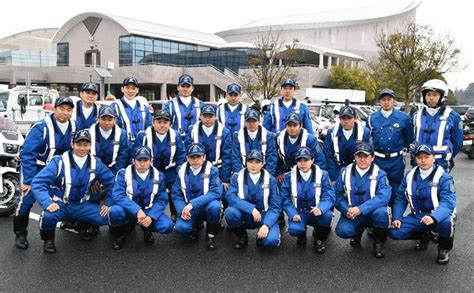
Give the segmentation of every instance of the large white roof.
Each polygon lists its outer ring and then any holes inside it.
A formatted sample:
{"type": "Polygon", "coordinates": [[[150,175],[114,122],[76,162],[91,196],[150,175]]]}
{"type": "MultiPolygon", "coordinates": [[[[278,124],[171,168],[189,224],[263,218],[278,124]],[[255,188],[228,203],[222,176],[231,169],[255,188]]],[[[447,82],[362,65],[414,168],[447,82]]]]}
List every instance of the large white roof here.
{"type": "Polygon", "coordinates": [[[121,26],[130,34],[153,37],[206,46],[211,47],[220,47],[226,44],[227,42],[218,36],[210,33],[207,33],[170,26],[146,21],[108,14],[93,12],[86,12],[75,16],[67,21],[57,32],[53,39],[53,43],[59,42],[70,29],[76,25],[89,17],[97,17],[106,19],[115,22],[121,26]]]}
{"type": "Polygon", "coordinates": [[[337,27],[372,22],[376,20],[390,17],[405,13],[417,8],[421,4],[422,0],[400,0],[396,2],[383,2],[381,1],[376,4],[357,7],[351,7],[335,10],[321,11],[295,15],[281,16],[257,20],[242,26],[241,28],[220,32],[216,35],[225,36],[246,32],[263,31],[266,29],[280,30],[281,29],[303,29],[329,27],[337,27]]]}

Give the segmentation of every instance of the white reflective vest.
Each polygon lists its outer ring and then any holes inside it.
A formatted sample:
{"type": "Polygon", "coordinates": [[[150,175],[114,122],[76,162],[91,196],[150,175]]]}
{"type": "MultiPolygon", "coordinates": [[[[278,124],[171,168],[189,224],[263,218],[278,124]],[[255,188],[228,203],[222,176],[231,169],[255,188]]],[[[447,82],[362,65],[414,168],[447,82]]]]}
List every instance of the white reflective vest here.
{"type": "MultiPolygon", "coordinates": [[[[190,163],[186,162],[179,168],[178,173],[179,178],[181,185],[181,190],[186,203],[188,203],[191,201],[187,198],[186,191],[187,187],[185,178],[187,174],[186,175],[186,170],[191,167],[188,168],[189,164],[190,163]]],[[[208,193],[209,192],[210,182],[210,176],[212,165],[209,161],[205,161],[203,166],[205,169],[204,168],[203,181],[203,193],[204,195],[208,193]]],[[[191,169],[190,172],[192,172],[191,169]]]]}
{"type": "MultiPolygon", "coordinates": [[[[342,175],[345,189],[345,195],[347,198],[349,206],[353,205],[352,204],[351,199],[351,192],[352,188],[351,183],[351,179],[352,169],[355,168],[355,164],[351,162],[346,168],[342,175]]],[[[377,177],[380,169],[379,168],[375,163],[372,170],[372,172],[369,178],[370,180],[370,198],[376,197],[375,196],[376,192],[377,181],[377,177]]]]}
{"type": "MultiPolygon", "coordinates": [[[[124,125],[130,140],[132,141],[136,138],[132,135],[132,130],[130,120],[125,110],[124,104],[122,103],[127,103],[122,101],[122,99],[120,99],[115,103],[118,107],[118,111],[120,112],[120,116],[122,119],[125,125],[124,125]]],[[[146,111],[149,111],[148,110],[144,104],[142,105],[135,97],[136,101],[136,102],[140,109],[142,116],[143,128],[145,127],[146,123],[146,111]]]]}
{"type": "MultiPolygon", "coordinates": [[[[282,98],[280,98],[273,102],[274,107],[275,127],[275,132],[279,132],[281,130],[280,125],[280,110],[279,101],[284,99],[282,98]]],[[[296,101],[294,109],[294,113],[300,114],[301,101],[298,100],[294,98],[291,98],[296,100],[296,101]]]]}
{"type": "MultiPolygon", "coordinates": [[[[179,106],[179,102],[178,101],[179,97],[172,99],[173,107],[170,109],[174,108],[176,115],[178,126],[178,130],[181,135],[185,135],[183,134],[188,130],[183,130],[182,122],[181,117],[182,119],[182,114],[179,106]]],[[[194,105],[196,109],[196,120],[199,120],[200,115],[201,111],[200,104],[200,100],[194,97],[190,97],[194,100],[194,105]]],[[[171,112],[173,111],[172,109],[171,112]]]]}
{"type": "MultiPolygon", "coordinates": [[[[174,160],[174,158],[176,154],[176,133],[174,129],[170,128],[169,128],[168,132],[170,149],[170,159],[169,164],[164,169],[168,169],[175,166],[176,164],[174,160]]],[[[156,135],[152,125],[146,129],[144,138],[143,139],[142,145],[149,147],[152,151],[152,162],[154,157],[153,146],[153,135],[156,135]]]]}
{"type": "MultiPolygon", "coordinates": [[[[46,127],[43,128],[43,142],[46,138],[47,133],[49,139],[48,143],[49,151],[46,161],[42,161],[38,160],[36,162],[37,165],[45,166],[46,165],[50,162],[54,155],[56,151],[55,138],[55,131],[53,123],[51,119],[50,115],[45,115],[44,120],[46,127]]],[[[76,125],[70,120],[68,121],[71,128],[71,135],[75,132],[76,128],[76,125]]]]}
{"type": "MultiPolygon", "coordinates": [[[[332,141],[333,143],[335,159],[336,159],[336,163],[339,164],[341,163],[340,158],[339,139],[337,135],[338,132],[340,127],[340,123],[336,123],[334,126],[331,136],[332,141]]],[[[357,136],[356,141],[362,141],[363,139],[364,131],[364,127],[361,123],[357,122],[355,122],[355,127],[353,128],[354,130],[356,126],[357,128],[357,136]]]]}
{"type": "MultiPolygon", "coordinates": [[[[263,186],[262,184],[263,191],[263,195],[264,211],[267,211],[269,207],[270,182],[270,174],[264,168],[263,177],[263,186]]],[[[243,169],[239,171],[237,179],[238,187],[238,195],[240,199],[245,200],[245,197],[244,178],[247,169],[243,169]]]]}
{"type": "MultiPolygon", "coordinates": [[[[452,154],[447,152],[449,151],[448,146],[443,145],[445,132],[449,116],[452,111],[451,107],[446,107],[443,114],[440,118],[439,128],[437,131],[437,143],[433,146],[433,150],[436,152],[446,153],[446,160],[450,161],[452,154]]],[[[415,133],[416,137],[415,138],[417,142],[420,142],[420,133],[422,126],[422,117],[423,109],[416,112],[414,117],[415,125],[415,133]]]]}
{"type": "MultiPolygon", "coordinates": [[[[284,140],[287,135],[286,129],[282,130],[284,131],[281,131],[278,137],[278,145],[280,158],[284,161],[285,159],[285,147],[284,140]]],[[[308,133],[306,129],[302,128],[301,127],[301,132],[303,132],[299,134],[302,136],[301,141],[300,147],[304,147],[307,146],[308,133]]]]}
{"type": "MultiPolygon", "coordinates": [[[[114,128],[113,148],[112,161],[108,166],[109,168],[113,167],[116,163],[120,146],[121,131],[122,131],[120,127],[117,125],[115,125],[114,128]]],[[[96,138],[97,134],[96,131],[96,127],[97,123],[93,125],[92,125],[89,130],[91,137],[91,153],[95,158],[96,154],[96,138]]]]}
{"type": "MultiPolygon", "coordinates": [[[[291,186],[291,194],[295,208],[297,208],[297,204],[298,196],[297,187],[298,183],[297,181],[297,177],[299,170],[297,166],[295,165],[291,170],[290,176],[291,186]]],[[[321,196],[321,191],[322,173],[321,169],[316,165],[315,172],[315,202],[316,206],[319,204],[321,196]]]]}
{"type": "MultiPolygon", "coordinates": [[[[444,169],[442,167],[438,166],[433,177],[431,185],[431,198],[433,205],[434,209],[436,209],[439,205],[438,194],[438,190],[439,182],[441,177],[444,173],[444,169]]],[[[406,181],[407,184],[405,192],[407,198],[411,208],[412,212],[412,213],[416,214],[415,208],[413,202],[413,193],[412,186],[414,175],[416,171],[416,170],[420,167],[416,166],[407,174],[406,181]]]]}
{"type": "MultiPolygon", "coordinates": [[[[222,124],[218,122],[214,125],[215,128],[217,124],[217,131],[215,139],[216,141],[216,155],[215,160],[211,163],[215,166],[219,166],[222,162],[221,155],[221,151],[222,139],[224,128],[223,124],[222,124]]],[[[193,125],[192,129],[191,134],[190,133],[193,142],[196,143],[200,143],[199,138],[199,131],[202,127],[202,122],[197,122],[197,123],[193,125]]]]}
{"type": "MultiPolygon", "coordinates": [[[[245,133],[244,129],[247,129],[244,127],[239,130],[238,135],[238,140],[239,144],[242,163],[244,165],[245,165],[246,159],[246,154],[245,137],[245,133]]],[[[261,131],[261,151],[263,155],[263,163],[265,164],[267,145],[267,135],[268,135],[267,131],[263,126],[259,126],[259,131],[261,131]]]]}
{"type": "MultiPolygon", "coordinates": [[[[226,122],[225,107],[226,103],[224,103],[219,106],[219,117],[220,123],[222,123],[225,127],[226,122]]],[[[244,116],[247,109],[247,105],[243,104],[239,104],[241,105],[240,118],[240,122],[241,128],[243,127],[244,123],[244,116]]]]}
{"type": "MultiPolygon", "coordinates": [[[[144,208],[146,209],[150,209],[153,205],[154,200],[158,192],[159,188],[159,173],[157,169],[152,166],[151,165],[150,172],[153,172],[153,186],[152,193],[151,195],[149,204],[144,208]]],[[[133,170],[132,165],[129,165],[125,170],[126,193],[129,198],[133,200],[134,191],[133,190],[133,173],[132,175],[133,170]]]]}
{"type": "MultiPolygon", "coordinates": [[[[70,192],[72,187],[71,168],[71,164],[69,156],[69,152],[64,152],[62,156],[61,160],[59,161],[58,172],[57,176],[59,176],[61,169],[61,161],[64,168],[64,181],[65,187],[64,194],[62,200],[64,203],[68,203],[69,197],[70,192]]],[[[91,165],[90,165],[88,185],[86,189],[87,194],[81,198],[80,203],[86,201],[90,198],[90,194],[88,193],[90,186],[91,182],[95,179],[96,165],[96,159],[89,154],[88,158],[90,161],[91,165]]]]}

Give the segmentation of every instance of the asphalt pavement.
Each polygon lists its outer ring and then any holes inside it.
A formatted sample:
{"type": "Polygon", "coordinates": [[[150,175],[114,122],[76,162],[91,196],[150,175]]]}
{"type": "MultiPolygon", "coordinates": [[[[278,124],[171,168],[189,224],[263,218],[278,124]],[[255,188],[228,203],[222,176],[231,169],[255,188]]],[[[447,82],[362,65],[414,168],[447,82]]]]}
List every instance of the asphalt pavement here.
{"type": "MultiPolygon", "coordinates": [[[[418,252],[414,250],[415,241],[387,241],[385,246],[386,256],[383,260],[372,257],[372,242],[368,236],[364,235],[361,248],[350,247],[348,240],[339,239],[332,231],[326,244],[326,253],[322,255],[314,254],[312,240],[303,248],[296,246],[296,239],[288,235],[286,229],[282,229],[282,245],[274,249],[262,249],[255,246],[255,232],[251,232],[249,246],[240,252],[232,248],[235,238],[234,233],[222,232],[217,236],[218,250],[209,252],[205,248],[203,231],[198,242],[193,242],[176,234],[164,235],[155,234],[155,244],[148,246],[143,243],[142,232],[138,228],[127,237],[126,246],[120,251],[111,250],[112,238],[106,227],[102,227],[98,236],[89,242],[81,241],[77,234],[57,229],[56,238],[57,254],[49,255],[42,252],[42,242],[39,236],[38,221],[30,220],[29,236],[30,248],[24,251],[14,248],[11,218],[0,218],[0,292],[81,292],[86,291],[123,292],[127,291],[136,292],[152,291],[183,292],[221,291],[232,292],[249,291],[262,292],[277,291],[284,292],[307,291],[351,292],[360,291],[470,292],[474,292],[474,213],[474,160],[468,160],[466,154],[460,154],[456,159],[456,164],[453,174],[455,179],[458,199],[458,222],[456,228],[456,237],[449,265],[441,266],[436,264],[437,246],[432,243],[426,252],[418,252]]],[[[312,239],[308,230],[308,241],[312,239]]],[[[338,215],[333,222],[335,226],[338,215]]],[[[40,213],[36,206],[35,212],[40,213]]]]}

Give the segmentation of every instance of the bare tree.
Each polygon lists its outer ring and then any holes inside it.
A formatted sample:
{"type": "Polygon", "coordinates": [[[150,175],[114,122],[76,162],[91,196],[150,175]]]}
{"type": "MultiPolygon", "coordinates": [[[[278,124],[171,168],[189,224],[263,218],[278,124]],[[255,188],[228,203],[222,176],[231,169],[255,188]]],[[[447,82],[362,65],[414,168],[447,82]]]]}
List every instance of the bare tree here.
{"type": "Polygon", "coordinates": [[[388,36],[381,34],[376,37],[376,41],[379,55],[377,59],[368,62],[368,66],[374,79],[379,87],[389,87],[395,90],[404,100],[407,105],[413,97],[413,96],[425,81],[434,78],[441,78],[444,73],[455,70],[458,65],[458,61],[460,49],[456,48],[454,40],[448,36],[435,36],[432,29],[427,26],[422,26],[411,23],[404,27],[399,31],[388,36]]]}

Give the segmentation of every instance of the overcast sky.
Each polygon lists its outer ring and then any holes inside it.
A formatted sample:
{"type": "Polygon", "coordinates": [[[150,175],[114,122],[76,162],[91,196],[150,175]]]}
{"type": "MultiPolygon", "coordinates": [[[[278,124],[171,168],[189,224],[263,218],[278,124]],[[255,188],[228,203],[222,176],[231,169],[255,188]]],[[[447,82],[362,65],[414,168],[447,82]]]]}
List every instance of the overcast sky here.
{"type": "MultiPolygon", "coordinates": [[[[394,0],[330,0],[326,1],[308,0],[239,0],[233,1],[199,0],[157,1],[143,0],[121,0],[109,1],[85,0],[68,2],[63,0],[47,0],[35,1],[2,1],[2,13],[0,23],[0,38],[19,32],[37,28],[59,27],[72,17],[80,13],[88,11],[96,11],[134,18],[212,33],[239,27],[257,19],[271,17],[321,11],[342,8],[347,8],[386,1],[391,2],[398,2],[394,0]]],[[[431,25],[439,34],[448,34],[456,40],[457,45],[462,51],[461,61],[462,65],[458,72],[448,74],[447,77],[450,88],[464,89],[469,83],[474,82],[474,40],[472,29],[473,10],[468,7],[469,1],[457,0],[424,0],[417,10],[417,23],[431,25]]]]}

